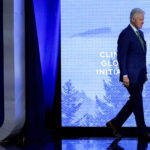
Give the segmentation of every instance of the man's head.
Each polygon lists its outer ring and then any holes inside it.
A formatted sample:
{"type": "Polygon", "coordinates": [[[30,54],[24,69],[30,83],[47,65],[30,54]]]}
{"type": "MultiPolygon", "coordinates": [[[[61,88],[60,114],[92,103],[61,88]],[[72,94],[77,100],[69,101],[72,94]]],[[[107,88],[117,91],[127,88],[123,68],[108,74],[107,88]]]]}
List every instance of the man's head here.
{"type": "Polygon", "coordinates": [[[132,10],[130,14],[130,21],[132,25],[133,25],[138,29],[142,28],[142,27],[144,23],[144,14],[145,14],[143,10],[139,8],[136,8],[132,9],[132,10]]]}

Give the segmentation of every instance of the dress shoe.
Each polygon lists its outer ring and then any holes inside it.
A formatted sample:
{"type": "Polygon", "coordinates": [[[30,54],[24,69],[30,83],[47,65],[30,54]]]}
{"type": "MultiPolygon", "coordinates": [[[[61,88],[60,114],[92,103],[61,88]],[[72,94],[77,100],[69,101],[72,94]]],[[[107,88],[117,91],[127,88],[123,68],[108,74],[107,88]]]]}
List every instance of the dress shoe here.
{"type": "Polygon", "coordinates": [[[116,138],[109,146],[107,149],[108,150],[125,150],[120,146],[118,144],[121,139],[116,138]]]}
{"type": "Polygon", "coordinates": [[[112,121],[110,121],[106,123],[106,126],[112,130],[113,134],[116,138],[121,139],[122,137],[119,132],[118,132],[116,128],[111,122],[112,121]]]}
{"type": "Polygon", "coordinates": [[[150,134],[148,133],[142,133],[144,134],[139,134],[138,139],[139,141],[143,141],[150,142],[150,134]]]}

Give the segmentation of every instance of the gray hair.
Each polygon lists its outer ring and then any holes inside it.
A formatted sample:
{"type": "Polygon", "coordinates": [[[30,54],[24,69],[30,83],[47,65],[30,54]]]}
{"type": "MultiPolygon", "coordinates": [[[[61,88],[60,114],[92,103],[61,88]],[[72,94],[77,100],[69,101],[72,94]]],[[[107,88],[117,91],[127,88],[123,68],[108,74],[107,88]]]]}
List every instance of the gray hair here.
{"type": "Polygon", "coordinates": [[[142,13],[144,16],[145,12],[141,9],[139,8],[136,8],[132,9],[132,10],[130,14],[130,22],[132,18],[137,18],[139,15],[140,14],[142,13]]]}

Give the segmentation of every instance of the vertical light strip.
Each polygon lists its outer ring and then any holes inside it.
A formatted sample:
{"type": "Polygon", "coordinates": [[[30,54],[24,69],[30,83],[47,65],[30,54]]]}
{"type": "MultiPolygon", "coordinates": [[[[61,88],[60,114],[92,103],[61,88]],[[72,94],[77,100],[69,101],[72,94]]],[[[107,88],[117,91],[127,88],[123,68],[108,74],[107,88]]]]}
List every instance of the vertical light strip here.
{"type": "Polygon", "coordinates": [[[24,0],[14,0],[14,61],[15,69],[14,67],[15,75],[15,110],[16,124],[17,128],[21,128],[23,126],[25,118],[25,15],[24,0]]]}
{"type": "Polygon", "coordinates": [[[4,122],[1,128],[0,129],[0,140],[2,140],[10,136],[11,136],[20,131],[24,123],[25,117],[25,81],[24,77],[25,71],[24,60],[25,62],[24,47],[24,1],[22,0],[3,0],[3,37],[4,47],[3,51],[4,63],[4,122]]]}

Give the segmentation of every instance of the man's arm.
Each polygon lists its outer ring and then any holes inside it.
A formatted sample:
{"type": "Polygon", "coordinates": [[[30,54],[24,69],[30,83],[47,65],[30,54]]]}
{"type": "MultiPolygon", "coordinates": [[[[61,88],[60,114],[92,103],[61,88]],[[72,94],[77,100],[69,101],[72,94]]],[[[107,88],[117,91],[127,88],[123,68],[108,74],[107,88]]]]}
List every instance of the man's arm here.
{"type": "Polygon", "coordinates": [[[128,87],[130,82],[128,77],[127,70],[127,56],[129,44],[128,35],[124,32],[122,32],[119,37],[118,42],[118,54],[117,56],[119,64],[120,72],[122,76],[123,80],[123,84],[128,87]]]}

